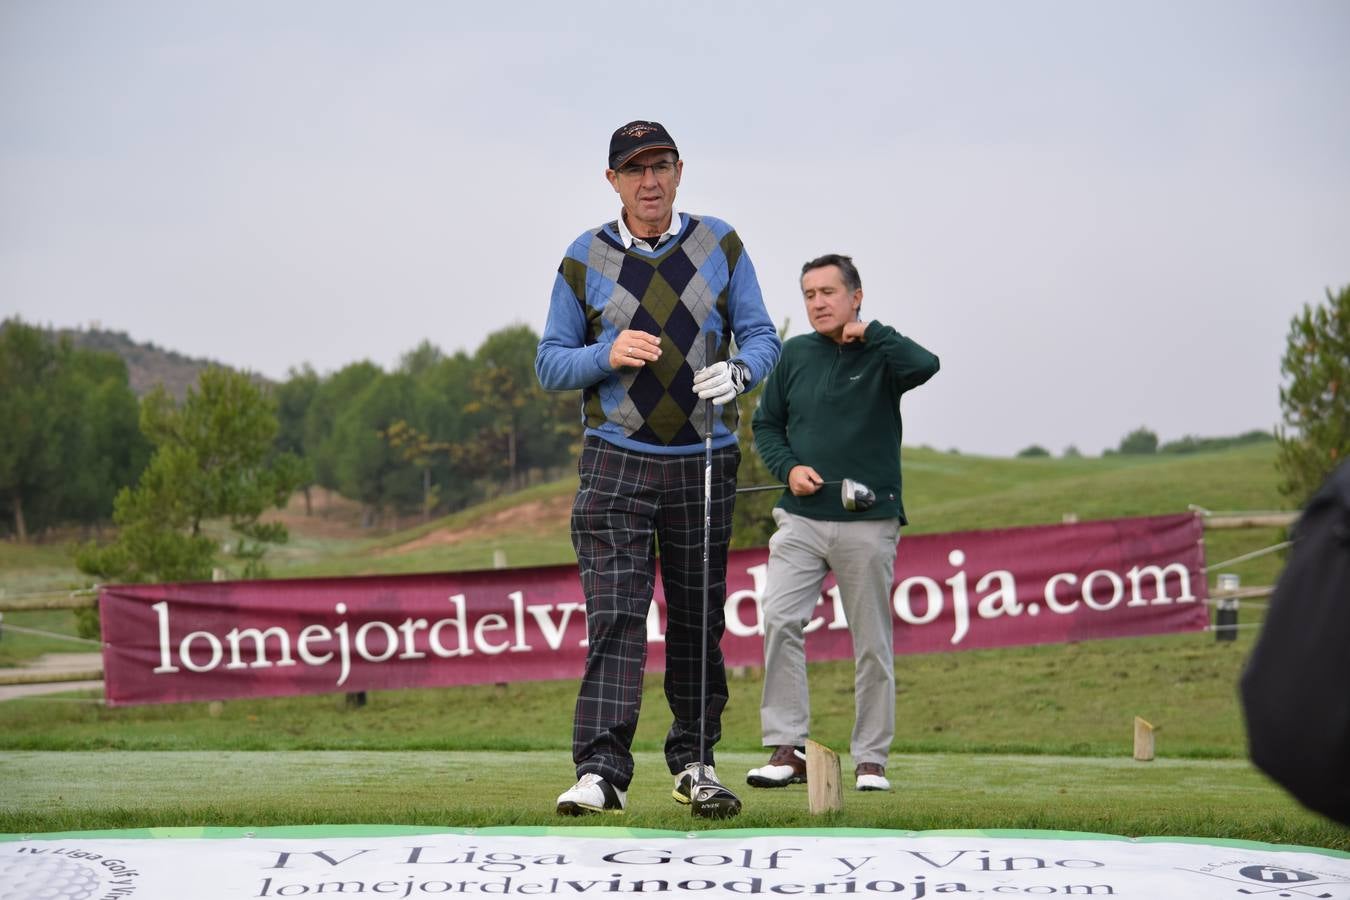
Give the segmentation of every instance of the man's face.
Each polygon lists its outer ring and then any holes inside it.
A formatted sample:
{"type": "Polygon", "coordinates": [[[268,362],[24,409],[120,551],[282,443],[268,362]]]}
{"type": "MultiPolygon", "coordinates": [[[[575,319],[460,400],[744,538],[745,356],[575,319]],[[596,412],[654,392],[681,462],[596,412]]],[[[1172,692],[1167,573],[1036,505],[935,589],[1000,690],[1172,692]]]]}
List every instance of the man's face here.
{"type": "Polygon", "coordinates": [[[639,236],[654,236],[661,233],[669,226],[674,202],[682,171],[682,163],[671,150],[653,149],[638,154],[617,170],[606,169],[606,177],[619,195],[626,214],[627,225],[639,236]]]}
{"type": "Polygon", "coordinates": [[[840,342],[845,324],[856,319],[863,295],[861,288],[850,293],[847,289],[840,269],[833,264],[808,270],[802,277],[801,286],[808,318],[815,331],[840,342]]]}

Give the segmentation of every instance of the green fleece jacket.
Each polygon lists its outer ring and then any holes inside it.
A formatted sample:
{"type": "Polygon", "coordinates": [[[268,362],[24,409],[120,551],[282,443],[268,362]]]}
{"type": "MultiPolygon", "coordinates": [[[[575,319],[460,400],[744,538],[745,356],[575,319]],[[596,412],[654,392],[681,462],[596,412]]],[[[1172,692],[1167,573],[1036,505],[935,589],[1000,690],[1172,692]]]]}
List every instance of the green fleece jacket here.
{"type": "Polygon", "coordinates": [[[841,344],[815,332],[791,338],[784,344],[780,360],[767,381],[752,421],[756,449],[773,475],[786,484],[789,472],[797,465],[811,465],[827,482],[847,478],[867,484],[876,494],[876,505],[864,512],[848,512],[843,506],[838,485],[827,485],[812,495],[799,498],[786,489],[778,506],[794,514],[820,520],[843,520],[895,518],[907,525],[902,501],[900,450],[902,437],[901,394],[928,381],[939,369],[939,357],[875,319],[866,326],[863,341],[841,344]]]}

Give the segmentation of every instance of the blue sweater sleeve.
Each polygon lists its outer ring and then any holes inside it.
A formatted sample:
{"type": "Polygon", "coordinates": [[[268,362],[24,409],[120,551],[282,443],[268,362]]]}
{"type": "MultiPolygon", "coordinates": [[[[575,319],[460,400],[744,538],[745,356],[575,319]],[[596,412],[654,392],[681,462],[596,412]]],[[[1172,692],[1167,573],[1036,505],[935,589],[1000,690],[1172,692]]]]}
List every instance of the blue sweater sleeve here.
{"type": "Polygon", "coordinates": [[[610,344],[586,344],[587,324],[579,301],[560,272],[556,275],[546,324],[537,349],[535,371],[542,387],[548,390],[559,391],[581,389],[601,381],[614,371],[608,364],[610,344]]]}
{"type": "Polygon", "coordinates": [[[766,309],[753,264],[748,254],[743,252],[732,275],[728,300],[728,311],[737,348],[737,358],[746,363],[751,372],[752,379],[746,390],[766,378],[778,360],[781,350],[781,341],[766,309]]]}

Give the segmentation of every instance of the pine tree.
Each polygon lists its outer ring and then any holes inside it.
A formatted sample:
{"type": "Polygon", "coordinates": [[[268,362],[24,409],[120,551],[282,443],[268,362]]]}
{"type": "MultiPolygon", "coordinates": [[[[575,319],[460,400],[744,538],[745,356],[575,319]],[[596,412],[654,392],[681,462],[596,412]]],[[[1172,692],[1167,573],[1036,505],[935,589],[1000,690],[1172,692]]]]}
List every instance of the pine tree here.
{"type": "Polygon", "coordinates": [[[1326,305],[1307,306],[1291,320],[1287,348],[1280,368],[1286,380],[1279,390],[1284,425],[1275,431],[1279,446],[1278,469],[1285,478],[1280,490],[1300,505],[1307,501],[1333,469],[1350,456],[1350,285],[1333,295],[1328,289],[1326,305]]]}
{"type": "Polygon", "coordinates": [[[290,453],[277,454],[273,447],[278,428],[275,404],[271,397],[245,374],[215,367],[202,372],[196,389],[190,389],[181,407],[161,388],[148,395],[141,407],[141,429],[156,448],[136,487],[122,489],[114,503],[114,520],[120,529],[115,543],[104,547],[86,546],[76,562],[88,574],[123,581],[167,581],[209,578],[217,552],[216,540],[203,529],[208,521],[225,521],[233,533],[232,555],[243,562],[243,577],[261,575],[260,559],[268,544],[283,542],[288,537],[283,525],[259,521],[265,510],[282,507],[304,480],[303,465],[290,453]]]}

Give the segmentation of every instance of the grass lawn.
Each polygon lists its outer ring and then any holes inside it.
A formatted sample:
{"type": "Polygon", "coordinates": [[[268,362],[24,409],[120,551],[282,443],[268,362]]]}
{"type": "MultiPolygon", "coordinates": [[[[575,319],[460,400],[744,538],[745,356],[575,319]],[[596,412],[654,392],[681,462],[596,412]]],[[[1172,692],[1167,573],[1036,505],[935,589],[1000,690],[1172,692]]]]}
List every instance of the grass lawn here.
{"type": "MultiPolygon", "coordinates": [[[[1200,634],[901,657],[897,741],[889,772],[898,790],[886,795],[847,793],[844,812],[821,818],[806,815],[804,790],[740,791],[748,805],[736,827],[1016,828],[1234,838],[1350,850],[1350,831],[1302,810],[1248,764],[1234,684],[1250,646],[1250,631],[1233,643],[1200,634]],[[1157,724],[1158,760],[1141,764],[1130,759],[1133,713],[1157,724]]],[[[387,823],[455,826],[557,824],[552,800],[572,779],[569,743],[575,681],[371,693],[365,708],[347,708],[342,694],[227,702],[214,711],[205,703],[107,709],[89,692],[0,703],[0,833],[156,826],[387,823]]],[[[638,772],[624,824],[634,827],[689,828],[689,818],[672,803],[660,749],[667,720],[658,680],[649,678],[637,740],[638,772]]],[[[739,789],[746,769],[764,762],[758,731],[758,678],[734,677],[718,764],[724,778],[739,789]]],[[[813,664],[814,736],[846,754],[852,714],[850,663],[813,664]]]]}
{"type": "MultiPolygon", "coordinates": [[[[1252,640],[1248,631],[1236,642],[1220,643],[1204,633],[898,657],[897,751],[1117,756],[1131,753],[1133,716],[1140,715],[1157,727],[1158,754],[1167,757],[1241,759],[1246,747],[1235,687],[1252,640]]],[[[348,709],[341,694],[229,701],[214,716],[208,703],[195,703],[106,708],[91,694],[89,699],[34,697],[0,703],[0,750],[411,750],[484,751],[547,750],[569,754],[575,680],[371,693],[367,707],[348,709]]],[[[847,750],[853,715],[853,666],[848,660],[812,664],[813,735],[826,745],[847,750]]],[[[731,697],[724,719],[723,748],[758,751],[760,672],[730,678],[731,697]]],[[[659,751],[668,722],[659,676],[647,678],[635,747],[659,751]]]]}
{"type": "Polygon", "coordinates": [[[98,643],[71,639],[76,637],[74,614],[67,610],[34,610],[5,613],[0,629],[0,667],[19,665],[43,654],[97,652],[99,648],[98,643]]]}
{"type": "Polygon", "coordinates": [[[445,826],[594,824],[667,829],[817,827],[885,828],[914,830],[1011,828],[1085,831],[1132,835],[1201,835],[1350,850],[1350,833],[1303,810],[1243,761],[1234,760],[1158,760],[1145,764],[1126,758],[944,754],[894,755],[889,771],[896,791],[858,793],[847,777],[843,811],[817,816],[808,814],[805,785],[767,791],[744,786],[744,771],[763,762],[763,753],[727,752],[718,755],[719,774],[741,796],[745,811],[732,822],[697,820],[670,798],[671,779],[659,752],[639,752],[625,815],[561,820],[553,809],[556,796],[574,780],[569,757],[565,752],[383,752],[361,751],[261,752],[16,752],[0,756],[0,833],[197,825],[256,826],[291,824],[400,824],[445,826]]]}
{"type": "MultiPolygon", "coordinates": [[[[847,792],[842,813],[809,818],[803,788],[740,792],[747,805],[736,827],[1016,828],[1248,839],[1350,850],[1350,831],[1304,811],[1245,762],[1245,738],[1235,685],[1257,632],[1248,629],[1230,644],[1199,634],[910,656],[897,659],[897,724],[891,795],[847,792]],[[1130,758],[1135,714],[1157,725],[1157,761],[1137,764],[1130,758]]],[[[0,833],[159,826],[384,823],[454,826],[558,824],[552,802],[571,782],[570,729],[577,682],[563,681],[372,693],[365,708],[348,708],[339,695],[107,709],[91,694],[49,695],[0,703],[0,833]]],[[[1181,512],[1190,502],[1212,510],[1278,509],[1273,443],[1196,456],[1000,460],[905,448],[906,502],[914,534],[1056,522],[1069,512],[1082,519],[1181,512]]],[[[565,515],[539,519],[538,509],[563,510],[576,482],[564,478],[407,531],[358,540],[302,536],[272,561],[278,577],[488,569],[499,551],[515,566],[573,562],[565,515]]],[[[660,748],[668,722],[659,678],[649,678],[635,747],[639,765],[624,826],[669,829],[698,827],[671,799],[660,748]]],[[[733,788],[766,757],[759,740],[759,674],[732,677],[718,769],[733,788]]],[[[812,665],[813,737],[846,754],[853,715],[851,662],[812,665]]],[[[62,550],[0,544],[0,586],[10,594],[79,584],[62,550]]],[[[1212,564],[1280,541],[1281,528],[1206,532],[1207,559],[1212,564]]],[[[7,630],[0,642],[0,667],[81,645],[7,630]]],[[[6,613],[5,623],[74,634],[71,612],[6,613]]],[[[1231,568],[1246,585],[1271,584],[1282,563],[1276,553],[1231,568]]],[[[1259,624],[1263,604],[1245,602],[1241,622],[1259,624]]]]}

